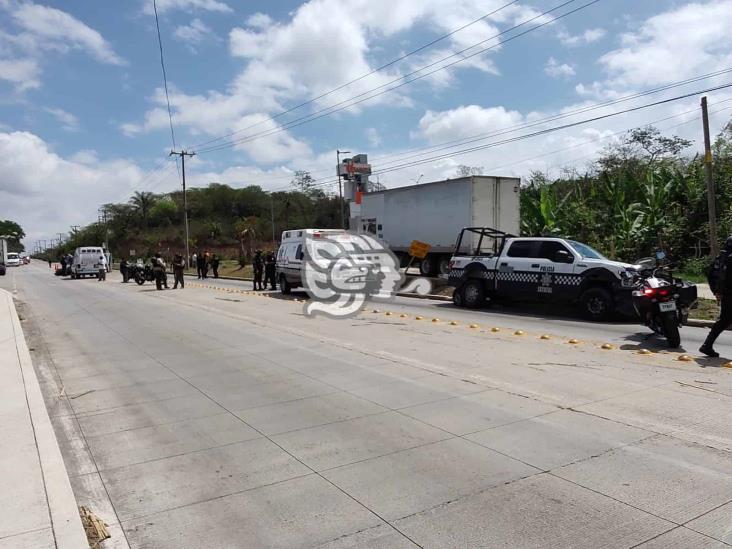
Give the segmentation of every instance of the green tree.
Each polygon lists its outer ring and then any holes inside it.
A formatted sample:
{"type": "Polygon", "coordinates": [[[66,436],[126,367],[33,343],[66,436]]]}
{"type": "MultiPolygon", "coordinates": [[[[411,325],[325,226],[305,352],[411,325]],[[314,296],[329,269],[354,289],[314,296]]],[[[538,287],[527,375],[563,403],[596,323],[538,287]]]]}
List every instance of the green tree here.
{"type": "Polygon", "coordinates": [[[7,239],[9,251],[16,252],[20,252],[25,251],[25,248],[21,241],[26,236],[24,231],[20,225],[16,222],[11,220],[0,220],[0,237],[6,237],[7,239]]]}
{"type": "Polygon", "coordinates": [[[139,214],[142,220],[144,229],[148,226],[148,220],[150,211],[156,199],[155,193],[143,191],[136,191],[130,199],[130,202],[139,214]]]}

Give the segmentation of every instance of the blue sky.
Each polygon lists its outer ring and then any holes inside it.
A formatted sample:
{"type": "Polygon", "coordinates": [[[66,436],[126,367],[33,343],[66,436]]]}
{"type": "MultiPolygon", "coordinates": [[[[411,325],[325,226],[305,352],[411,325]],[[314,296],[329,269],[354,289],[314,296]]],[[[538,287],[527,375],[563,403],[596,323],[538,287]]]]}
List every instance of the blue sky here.
{"type": "MultiPolygon", "coordinates": [[[[195,186],[217,181],[234,185],[259,184],[268,190],[285,188],[293,170],[306,169],[327,180],[334,170],[336,148],[369,153],[376,169],[402,157],[406,151],[526,123],[560,112],[732,67],[732,0],[690,2],[678,0],[602,0],[559,21],[354,108],[288,130],[280,125],[374,88],[516,25],[562,3],[558,0],[517,1],[484,20],[380,72],[273,121],[267,118],[330,90],[506,4],[509,0],[325,0],[295,1],[161,0],[157,1],[177,143],[202,152],[189,165],[189,181],[195,186]],[[272,128],[277,132],[233,146],[221,139],[222,150],[205,153],[200,143],[235,131],[242,138],[272,128]]],[[[110,3],[93,0],[36,2],[0,0],[0,216],[19,220],[33,240],[94,220],[100,203],[126,200],[133,190],[166,191],[180,185],[174,165],[165,159],[171,145],[151,0],[110,3]]],[[[392,187],[408,184],[424,173],[424,181],[452,176],[459,164],[485,167],[487,173],[526,175],[535,168],[555,173],[567,165],[581,169],[619,131],[671,116],[660,127],[699,141],[699,128],[685,112],[698,106],[698,97],[682,102],[629,114],[539,138],[453,157],[383,174],[381,181],[392,187]]],[[[731,81],[728,74],[652,96],[657,99],[731,81]]],[[[710,95],[715,132],[728,120],[730,111],[715,112],[714,104],[732,98],[727,91],[710,95]]],[[[553,13],[560,14],[588,3],[576,0],[553,13]]],[[[521,31],[548,19],[540,17],[521,31]]]]}

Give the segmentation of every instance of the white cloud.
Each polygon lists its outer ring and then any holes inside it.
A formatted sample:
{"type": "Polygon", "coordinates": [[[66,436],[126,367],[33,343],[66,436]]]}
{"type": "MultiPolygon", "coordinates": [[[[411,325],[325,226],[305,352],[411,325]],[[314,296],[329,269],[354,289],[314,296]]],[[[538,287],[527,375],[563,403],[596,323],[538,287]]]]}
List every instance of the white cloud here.
{"type": "Polygon", "coordinates": [[[598,28],[591,28],[593,29],[588,29],[577,35],[572,35],[565,31],[560,31],[558,37],[562,44],[566,46],[572,47],[596,42],[603,38],[607,33],[606,29],[598,28]]]}
{"type": "Polygon", "coordinates": [[[17,91],[23,91],[40,87],[40,68],[37,62],[32,59],[0,59],[0,80],[4,80],[14,84],[17,91]]]}
{"type": "Polygon", "coordinates": [[[63,128],[68,131],[74,132],[79,130],[79,122],[76,116],[62,109],[58,108],[45,107],[44,110],[53,116],[57,121],[61,123],[63,128]]]}
{"type": "MultiPolygon", "coordinates": [[[[376,106],[411,106],[407,86],[347,108],[341,102],[380,86],[391,87],[390,82],[419,66],[460,50],[477,41],[485,40],[498,33],[497,23],[512,23],[537,13],[516,4],[499,12],[493,21],[481,21],[452,36],[441,44],[440,51],[415,56],[401,67],[392,67],[360,79],[379,63],[371,58],[384,39],[419,25],[437,34],[456,28],[502,5],[502,0],[483,0],[479,5],[473,0],[404,0],[311,0],[299,6],[286,22],[276,22],[261,12],[251,15],[244,26],[233,28],[229,34],[229,50],[232,56],[242,58],[243,68],[224,91],[211,91],[204,95],[190,96],[180,93],[179,98],[188,104],[187,112],[175,108],[175,120],[196,134],[221,135],[240,127],[239,118],[255,115],[261,116],[284,110],[287,106],[326,94],[292,116],[296,118],[335,105],[351,115],[376,106]],[[328,93],[347,82],[359,79],[343,89],[328,93]],[[218,116],[223,110],[227,116],[218,116]]],[[[461,68],[497,73],[489,55],[482,54],[423,80],[425,86],[443,86],[451,83],[451,75],[461,68]]],[[[144,122],[128,122],[120,128],[129,135],[164,128],[164,119],[159,111],[162,106],[156,99],[156,105],[146,113],[144,122]]],[[[243,132],[242,137],[254,132],[243,132]]],[[[481,47],[492,44],[490,40],[481,47]]]]}
{"type": "Polygon", "coordinates": [[[550,76],[554,78],[563,77],[570,77],[576,74],[574,69],[571,65],[564,63],[560,64],[554,57],[550,57],[547,62],[544,68],[545,73],[550,76]]]}
{"type": "Polygon", "coordinates": [[[47,48],[65,50],[70,48],[84,50],[102,63],[117,65],[125,65],[125,61],[115,53],[109,43],[96,31],[64,11],[31,3],[19,4],[10,14],[17,25],[29,33],[40,42],[38,46],[42,49],[47,48]]]}
{"type": "Polygon", "coordinates": [[[476,105],[468,105],[445,111],[437,112],[428,110],[419,121],[417,131],[413,132],[412,137],[418,137],[426,139],[429,143],[439,143],[450,140],[464,138],[520,124],[525,119],[519,112],[506,110],[503,106],[486,108],[476,105]]]}
{"type": "Polygon", "coordinates": [[[656,85],[675,81],[729,67],[732,63],[732,52],[730,48],[729,31],[732,26],[732,0],[718,0],[705,3],[690,3],[654,16],[643,22],[637,30],[622,35],[620,48],[611,51],[601,57],[600,62],[611,78],[611,84],[619,86],[656,85]]]}
{"type": "Polygon", "coordinates": [[[210,37],[215,37],[213,34],[212,29],[209,27],[199,19],[195,17],[189,25],[178,26],[172,35],[177,39],[185,43],[188,48],[195,54],[197,51],[197,47],[210,37]]]}
{"type": "MultiPolygon", "coordinates": [[[[176,10],[191,11],[209,11],[223,13],[229,13],[233,11],[227,4],[218,0],[157,0],[156,6],[159,13],[176,10]]],[[[152,0],[144,0],[143,8],[143,12],[147,14],[154,14],[154,9],[152,0]]]]}
{"type": "Polygon", "coordinates": [[[375,148],[380,146],[382,141],[379,133],[377,129],[372,127],[370,127],[365,130],[365,135],[371,147],[375,148]]]}
{"type": "Polygon", "coordinates": [[[247,26],[257,28],[263,29],[269,27],[273,24],[273,20],[269,15],[259,12],[258,12],[248,18],[246,22],[247,26]]]}

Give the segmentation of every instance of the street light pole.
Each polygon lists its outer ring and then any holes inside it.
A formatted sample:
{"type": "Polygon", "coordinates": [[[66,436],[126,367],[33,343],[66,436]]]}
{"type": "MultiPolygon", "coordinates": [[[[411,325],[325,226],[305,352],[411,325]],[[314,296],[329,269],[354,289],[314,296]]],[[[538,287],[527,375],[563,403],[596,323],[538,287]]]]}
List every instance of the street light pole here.
{"type": "Polygon", "coordinates": [[[343,193],[342,183],[340,171],[340,154],[350,154],[350,151],[341,151],[337,149],[337,171],[338,175],[339,195],[340,224],[340,228],[343,229],[345,228],[345,218],[344,214],[343,193]]]}
{"type": "Polygon", "coordinates": [[[704,161],[705,175],[705,179],[707,191],[709,228],[710,248],[711,254],[714,258],[718,253],[718,242],[716,216],[716,196],[713,178],[713,162],[709,126],[707,103],[707,99],[705,95],[701,100],[703,131],[705,151],[704,161]]]}

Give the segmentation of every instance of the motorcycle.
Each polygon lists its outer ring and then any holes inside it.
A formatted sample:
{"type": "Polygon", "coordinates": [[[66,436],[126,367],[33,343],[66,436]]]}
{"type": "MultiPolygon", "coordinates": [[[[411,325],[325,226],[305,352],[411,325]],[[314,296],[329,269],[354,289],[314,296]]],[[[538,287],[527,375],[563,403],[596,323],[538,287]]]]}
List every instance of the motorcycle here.
{"type": "MultiPolygon", "coordinates": [[[[632,293],[634,307],[641,320],[654,332],[665,337],[670,348],[678,348],[681,342],[679,328],[685,324],[688,318],[688,311],[697,305],[697,291],[696,286],[673,276],[672,265],[659,265],[651,258],[639,262],[640,269],[635,278],[635,289],[632,293]]],[[[657,255],[657,261],[662,261],[665,256],[662,252],[657,255]]]]}
{"type": "Polygon", "coordinates": [[[152,265],[147,264],[143,267],[139,266],[134,266],[134,274],[129,278],[134,278],[135,282],[139,285],[143,285],[146,281],[149,282],[155,281],[155,274],[152,265]]]}

